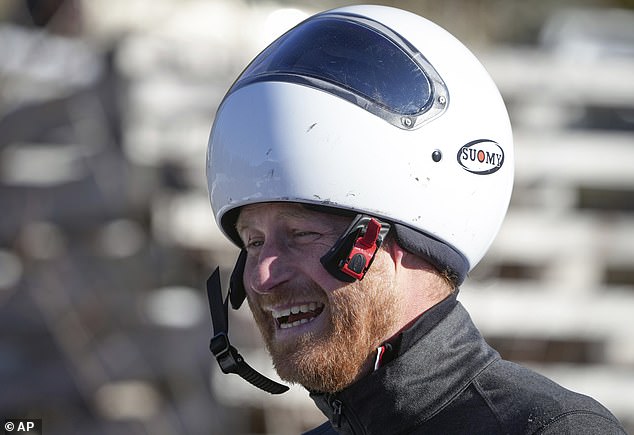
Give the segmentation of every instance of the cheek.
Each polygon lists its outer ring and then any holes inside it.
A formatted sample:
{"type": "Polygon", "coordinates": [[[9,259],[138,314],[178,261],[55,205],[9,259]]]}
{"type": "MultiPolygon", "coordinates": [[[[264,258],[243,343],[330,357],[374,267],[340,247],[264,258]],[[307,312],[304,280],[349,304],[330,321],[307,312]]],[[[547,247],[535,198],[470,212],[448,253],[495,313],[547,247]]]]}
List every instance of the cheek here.
{"type": "Polygon", "coordinates": [[[310,275],[311,280],[317,284],[324,290],[326,294],[330,294],[330,293],[351,284],[346,282],[341,281],[336,278],[328,272],[318,259],[314,262],[314,267],[307,271],[310,275]]]}
{"type": "MultiPolygon", "coordinates": [[[[389,253],[383,250],[379,250],[376,255],[366,275],[363,280],[352,283],[354,285],[360,285],[371,282],[386,286],[390,285],[393,281],[395,272],[394,263],[389,253]]],[[[315,266],[310,270],[311,278],[316,282],[328,293],[334,291],[351,284],[339,280],[330,274],[320,262],[320,256],[313,261],[315,266]]]]}
{"type": "Polygon", "coordinates": [[[329,273],[321,263],[321,259],[336,241],[316,243],[312,246],[287,251],[283,257],[275,260],[265,260],[263,265],[256,256],[247,256],[242,279],[247,294],[258,293],[253,289],[257,289],[261,279],[269,274],[278,275],[285,275],[293,281],[308,279],[316,283],[328,293],[348,285],[348,283],[340,281],[329,273]]]}
{"type": "Polygon", "coordinates": [[[395,291],[395,272],[394,263],[389,254],[384,251],[379,251],[376,256],[367,274],[362,283],[366,283],[371,287],[376,289],[381,292],[382,295],[395,291]]]}
{"type": "Polygon", "coordinates": [[[251,291],[252,278],[254,273],[257,262],[251,259],[248,255],[242,273],[242,282],[244,287],[247,292],[251,291]]]}

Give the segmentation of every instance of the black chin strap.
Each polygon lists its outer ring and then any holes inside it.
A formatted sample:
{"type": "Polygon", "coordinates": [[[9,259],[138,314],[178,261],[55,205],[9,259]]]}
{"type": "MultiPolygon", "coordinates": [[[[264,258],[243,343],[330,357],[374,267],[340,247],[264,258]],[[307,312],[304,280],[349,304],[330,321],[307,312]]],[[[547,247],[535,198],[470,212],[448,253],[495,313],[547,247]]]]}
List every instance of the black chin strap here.
{"type": "Polygon", "coordinates": [[[228,337],[228,305],[231,294],[231,287],[228,297],[223,301],[222,296],[219,268],[216,269],[207,281],[207,291],[212,319],[213,331],[214,335],[210,342],[210,350],[217,360],[222,372],[226,374],[233,373],[238,375],[256,387],[273,394],[280,394],[286,392],[290,387],[278,383],[268,378],[255,370],[244,361],[244,359],[230,343],[228,337]]]}

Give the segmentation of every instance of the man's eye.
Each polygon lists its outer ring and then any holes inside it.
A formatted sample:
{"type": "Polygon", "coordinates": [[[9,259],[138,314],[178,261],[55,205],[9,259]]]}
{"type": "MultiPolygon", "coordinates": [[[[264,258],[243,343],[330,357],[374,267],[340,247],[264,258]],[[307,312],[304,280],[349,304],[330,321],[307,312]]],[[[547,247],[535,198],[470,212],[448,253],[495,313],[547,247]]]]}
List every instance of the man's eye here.
{"type": "Polygon", "coordinates": [[[296,231],[293,233],[294,237],[299,238],[302,240],[312,240],[317,239],[320,235],[319,233],[311,231],[296,231]]]}
{"type": "Polygon", "coordinates": [[[247,250],[248,249],[251,248],[255,248],[259,247],[263,245],[263,241],[258,239],[252,239],[254,240],[249,240],[246,245],[247,250]]]}

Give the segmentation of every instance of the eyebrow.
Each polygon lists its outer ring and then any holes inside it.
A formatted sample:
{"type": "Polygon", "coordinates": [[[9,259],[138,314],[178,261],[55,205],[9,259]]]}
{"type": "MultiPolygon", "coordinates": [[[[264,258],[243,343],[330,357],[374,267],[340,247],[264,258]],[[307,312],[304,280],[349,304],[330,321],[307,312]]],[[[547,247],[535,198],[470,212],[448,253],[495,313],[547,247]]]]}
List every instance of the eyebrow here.
{"type": "Polygon", "coordinates": [[[239,216],[234,226],[235,229],[239,236],[240,236],[240,234],[244,229],[248,227],[248,222],[246,225],[244,222],[244,219],[241,220],[239,216]],[[242,221],[243,223],[239,223],[242,221]]]}
{"type": "MultiPolygon", "coordinates": [[[[311,214],[308,210],[303,210],[305,209],[291,207],[279,213],[279,218],[293,218],[298,219],[305,218],[309,218],[311,214]]],[[[241,231],[247,228],[252,225],[249,218],[245,218],[241,219],[240,215],[236,221],[235,228],[239,235],[241,231]]]]}

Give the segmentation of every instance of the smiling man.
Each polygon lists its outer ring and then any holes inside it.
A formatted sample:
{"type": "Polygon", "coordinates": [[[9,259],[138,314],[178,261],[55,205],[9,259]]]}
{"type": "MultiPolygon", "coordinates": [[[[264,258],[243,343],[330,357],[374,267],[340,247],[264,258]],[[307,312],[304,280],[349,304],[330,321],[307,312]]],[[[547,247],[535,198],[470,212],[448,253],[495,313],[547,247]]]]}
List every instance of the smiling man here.
{"type": "Polygon", "coordinates": [[[228,342],[226,314],[228,303],[237,309],[246,299],[281,379],[304,386],[329,420],[311,433],[382,434],[508,434],[561,433],[624,434],[623,429],[611,413],[593,399],[568,390],[527,369],[504,360],[484,340],[457,298],[459,285],[488,250],[506,214],[513,183],[513,145],[509,119],[500,93],[482,66],[464,46],[444,30],[423,18],[400,10],[377,6],[352,6],[315,15],[289,31],[258,55],[233,84],[218,109],[209,141],[207,171],[212,208],[220,228],[241,250],[232,277],[228,301],[223,303],[217,271],[208,284],[215,334],[210,346],[224,373],[236,373],[254,385],[277,395],[287,388],[254,371],[228,342]]]}
{"type": "Polygon", "coordinates": [[[329,274],[320,263],[320,257],[331,248],[349,224],[346,218],[305,210],[300,205],[281,204],[247,205],[240,214],[237,227],[248,253],[244,273],[244,282],[250,307],[261,331],[278,373],[286,380],[299,383],[313,390],[335,392],[352,383],[365,371],[369,357],[380,342],[396,332],[397,318],[400,299],[387,270],[388,265],[382,255],[375,261],[372,274],[365,281],[346,285],[329,274]]]}
{"type": "Polygon", "coordinates": [[[351,218],[310,210],[296,204],[269,203],[244,206],[237,221],[237,230],[248,253],[243,276],[249,304],[279,374],[283,379],[300,384],[311,390],[334,393],[341,390],[370,371],[377,348],[423,312],[448,296],[452,290],[451,283],[439,275],[432,266],[393,243],[385,243],[374,259],[371,270],[362,281],[347,284],[334,277],[322,266],[320,259],[336,242],[350,224],[351,218]]]}

